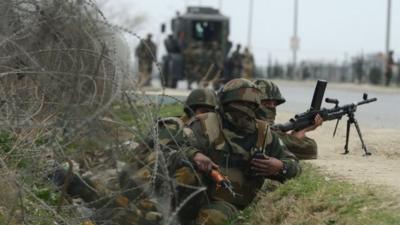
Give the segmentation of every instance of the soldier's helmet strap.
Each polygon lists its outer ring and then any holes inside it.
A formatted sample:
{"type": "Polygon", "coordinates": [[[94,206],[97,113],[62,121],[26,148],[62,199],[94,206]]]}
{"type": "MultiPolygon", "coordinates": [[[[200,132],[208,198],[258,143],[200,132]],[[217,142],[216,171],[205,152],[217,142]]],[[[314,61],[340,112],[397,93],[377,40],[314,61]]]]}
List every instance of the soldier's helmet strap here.
{"type": "Polygon", "coordinates": [[[258,133],[256,145],[257,150],[259,150],[263,152],[264,155],[265,153],[265,148],[267,136],[267,134],[266,130],[267,124],[265,121],[257,120],[256,119],[257,123],[257,129],[258,133]]]}

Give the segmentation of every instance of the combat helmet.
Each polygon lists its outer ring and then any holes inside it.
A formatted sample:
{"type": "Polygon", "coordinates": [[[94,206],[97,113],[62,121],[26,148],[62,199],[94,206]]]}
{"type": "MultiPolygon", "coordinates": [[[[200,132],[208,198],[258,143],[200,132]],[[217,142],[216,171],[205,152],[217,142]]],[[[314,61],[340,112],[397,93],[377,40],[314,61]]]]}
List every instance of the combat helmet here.
{"type": "Polygon", "coordinates": [[[282,95],[277,85],[271,81],[263,79],[261,79],[254,81],[254,82],[261,91],[262,92],[261,99],[262,100],[276,100],[278,105],[279,105],[285,102],[286,101],[284,97],[282,95]]]}
{"type": "Polygon", "coordinates": [[[237,78],[232,80],[225,84],[219,95],[221,104],[224,105],[231,102],[238,101],[248,102],[253,103],[258,107],[260,106],[260,98],[261,92],[254,83],[246,79],[241,78],[237,78]]]}
{"type": "Polygon", "coordinates": [[[191,115],[196,107],[200,106],[204,106],[214,108],[216,108],[218,104],[217,96],[213,90],[206,88],[202,88],[200,89],[196,89],[192,91],[191,92],[187,98],[185,103],[184,112],[189,115],[191,115]]]}

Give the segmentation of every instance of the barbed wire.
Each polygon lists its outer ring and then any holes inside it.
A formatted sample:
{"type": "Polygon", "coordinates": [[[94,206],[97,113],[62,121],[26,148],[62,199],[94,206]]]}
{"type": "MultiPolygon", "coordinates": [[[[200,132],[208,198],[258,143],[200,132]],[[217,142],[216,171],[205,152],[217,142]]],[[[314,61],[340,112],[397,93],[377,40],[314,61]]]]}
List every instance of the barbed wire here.
{"type": "MultiPolygon", "coordinates": [[[[160,118],[161,105],[159,101],[145,95],[140,89],[134,75],[128,68],[129,58],[120,55],[118,33],[127,33],[140,40],[140,36],[130,30],[109,23],[93,0],[11,0],[0,3],[0,175],[0,224],[79,224],[97,217],[97,224],[106,224],[112,221],[109,211],[118,215],[116,207],[110,211],[110,205],[114,202],[125,203],[119,196],[140,191],[150,199],[160,202],[156,207],[168,224],[176,223],[177,212],[192,196],[182,201],[177,209],[172,206],[176,184],[168,170],[168,155],[164,154],[158,135],[159,131],[156,122],[160,118]],[[151,180],[123,190],[118,184],[119,175],[124,167],[128,166],[135,161],[142,167],[151,171],[151,180]],[[88,195],[78,198],[71,194],[79,184],[87,188],[88,195]],[[142,155],[142,148],[155,155],[155,162],[148,163],[142,155]],[[148,139],[152,140],[152,147],[148,143],[148,139]],[[161,187],[163,191],[155,191],[161,187]]],[[[161,72],[160,66],[155,59],[155,55],[151,52],[156,66],[161,72]]],[[[135,203],[135,199],[128,199],[134,204],[129,207],[138,207],[135,203]]],[[[204,190],[199,188],[195,193],[204,190]]],[[[151,47],[145,46],[149,52],[151,47]]]]}

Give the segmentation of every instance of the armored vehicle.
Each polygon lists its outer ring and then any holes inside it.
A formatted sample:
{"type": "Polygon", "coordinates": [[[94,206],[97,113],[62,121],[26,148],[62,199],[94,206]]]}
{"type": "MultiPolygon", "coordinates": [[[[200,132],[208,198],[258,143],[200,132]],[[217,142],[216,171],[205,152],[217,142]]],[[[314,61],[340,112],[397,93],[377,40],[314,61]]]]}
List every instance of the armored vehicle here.
{"type": "Polygon", "coordinates": [[[188,7],[186,13],[182,15],[177,14],[171,21],[171,29],[172,33],[168,35],[164,42],[167,53],[162,59],[162,77],[163,85],[167,87],[176,88],[178,80],[186,79],[188,82],[188,88],[190,88],[192,82],[202,83],[214,80],[221,80],[224,62],[227,55],[231,47],[231,43],[228,39],[229,33],[229,18],[221,14],[219,10],[207,7],[188,7]]]}

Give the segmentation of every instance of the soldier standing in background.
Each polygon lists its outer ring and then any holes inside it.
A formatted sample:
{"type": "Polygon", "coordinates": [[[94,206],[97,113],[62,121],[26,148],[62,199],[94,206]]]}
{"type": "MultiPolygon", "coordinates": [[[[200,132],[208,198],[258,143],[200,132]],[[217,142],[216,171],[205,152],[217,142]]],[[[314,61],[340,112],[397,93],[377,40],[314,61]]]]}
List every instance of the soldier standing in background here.
{"type": "Polygon", "coordinates": [[[243,67],[242,65],[243,57],[242,53],[240,53],[241,45],[239,44],[236,45],[236,49],[232,54],[230,59],[231,75],[231,79],[235,78],[239,78],[241,76],[243,67]]]}
{"type": "Polygon", "coordinates": [[[139,73],[139,78],[138,83],[139,87],[147,86],[150,85],[153,64],[151,63],[157,58],[155,58],[157,54],[156,51],[156,46],[152,40],[151,41],[152,35],[148,33],[147,39],[141,41],[139,45],[135,50],[135,54],[138,59],[139,73]]]}
{"type": "Polygon", "coordinates": [[[400,58],[398,58],[397,65],[397,85],[400,85],[400,58]]]}
{"type": "MultiPolygon", "coordinates": [[[[276,133],[286,146],[297,158],[302,159],[317,159],[317,146],[316,142],[312,139],[306,136],[306,132],[312,131],[322,124],[323,120],[318,114],[314,119],[314,124],[302,130],[298,131],[294,131],[290,134],[277,130],[276,133]]],[[[265,80],[256,80],[255,83],[262,92],[261,102],[261,106],[257,113],[257,118],[266,121],[272,125],[275,123],[276,111],[276,107],[286,101],[282,95],[277,85],[271,81],[265,80]]]]}
{"type": "Polygon", "coordinates": [[[219,45],[216,41],[211,42],[211,47],[209,51],[209,56],[211,61],[212,69],[210,72],[209,77],[207,80],[207,83],[211,83],[215,91],[219,88],[222,78],[221,80],[221,75],[223,72],[223,53],[219,45]]]}
{"type": "Polygon", "coordinates": [[[393,66],[395,65],[393,57],[393,51],[389,51],[389,53],[386,60],[385,69],[385,76],[386,80],[385,85],[388,86],[390,85],[390,82],[393,75],[393,66]]]}
{"type": "Polygon", "coordinates": [[[356,78],[359,84],[360,83],[361,83],[363,78],[364,66],[364,60],[362,55],[356,57],[353,63],[353,83],[356,78]]]}
{"type": "Polygon", "coordinates": [[[254,59],[252,54],[248,48],[246,47],[243,54],[242,65],[243,70],[242,77],[246,79],[252,79],[254,75],[254,67],[255,67],[254,63],[254,59]]]}
{"type": "Polygon", "coordinates": [[[184,73],[186,77],[187,81],[187,89],[191,90],[192,89],[191,85],[192,83],[201,79],[203,69],[202,69],[200,64],[202,61],[202,44],[197,42],[190,42],[189,45],[183,52],[185,60],[184,69],[184,73]]]}

